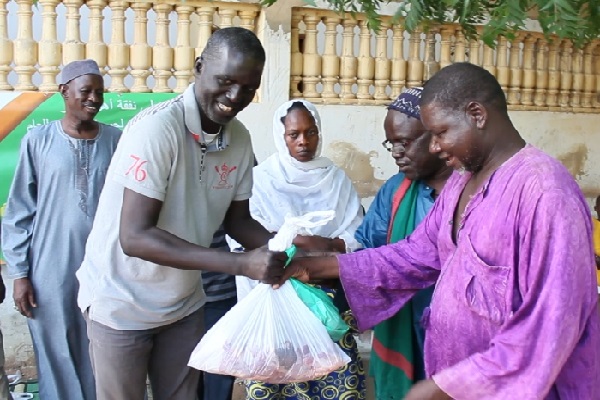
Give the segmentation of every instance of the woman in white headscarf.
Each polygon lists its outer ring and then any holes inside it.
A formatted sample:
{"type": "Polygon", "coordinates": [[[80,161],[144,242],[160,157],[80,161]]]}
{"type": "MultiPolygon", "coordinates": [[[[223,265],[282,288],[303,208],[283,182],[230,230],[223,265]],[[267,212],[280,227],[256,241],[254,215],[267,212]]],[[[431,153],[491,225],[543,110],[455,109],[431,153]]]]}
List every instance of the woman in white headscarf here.
{"type": "MultiPolygon", "coordinates": [[[[353,236],[362,221],[363,210],[358,196],[350,180],[343,171],[326,158],[321,156],[322,136],[320,116],[313,104],[304,100],[293,100],[282,104],[275,113],[273,124],[274,139],[277,152],[254,168],[254,183],[250,206],[251,216],[270,231],[277,232],[283,224],[286,215],[300,216],[308,212],[335,210],[335,218],[326,225],[312,229],[309,236],[298,237],[294,242],[298,247],[319,251],[347,252],[356,250],[360,245],[353,236]]],[[[364,371],[354,338],[349,331],[338,343],[352,360],[348,365],[318,380],[300,383],[282,384],[269,384],[252,381],[246,382],[248,399],[306,399],[315,400],[340,398],[358,400],[365,399],[366,391],[364,371]]],[[[321,288],[332,297],[333,289],[321,288]]]]}

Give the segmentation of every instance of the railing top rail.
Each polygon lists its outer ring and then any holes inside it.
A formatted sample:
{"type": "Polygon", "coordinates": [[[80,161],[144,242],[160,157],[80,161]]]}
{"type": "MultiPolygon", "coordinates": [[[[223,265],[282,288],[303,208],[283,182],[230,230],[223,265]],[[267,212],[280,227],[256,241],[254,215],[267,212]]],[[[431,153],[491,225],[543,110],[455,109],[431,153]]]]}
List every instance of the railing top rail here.
{"type": "MultiPolygon", "coordinates": [[[[174,6],[210,7],[217,9],[234,9],[237,11],[243,11],[250,10],[254,11],[261,10],[261,6],[257,3],[226,2],[224,1],[208,1],[186,0],[181,1],[173,0],[131,0],[123,2],[132,4],[141,3],[151,3],[156,5],[161,4],[166,4],[174,6]]],[[[94,0],[85,0],[85,2],[92,1],[96,1],[94,0]]],[[[111,1],[103,0],[109,3],[113,1],[111,1]]],[[[112,0],[121,2],[123,0],[112,0]]]]}
{"type": "MultiPolygon", "coordinates": [[[[292,14],[305,17],[317,15],[323,18],[344,19],[353,19],[359,22],[368,20],[365,13],[354,13],[348,12],[341,14],[335,11],[310,7],[292,7],[292,14]]],[[[572,42],[568,39],[561,39],[554,35],[546,36],[541,31],[521,30],[514,34],[516,39],[523,39],[528,37],[545,40],[549,42],[554,42],[555,40],[559,43],[564,42],[572,42]]],[[[443,30],[451,30],[454,32],[462,31],[460,25],[456,23],[446,23],[442,24],[436,23],[430,23],[426,27],[422,26],[418,29],[419,32],[430,31],[439,33],[443,30]]],[[[404,18],[400,17],[396,18],[392,15],[382,15],[381,20],[389,29],[403,24],[404,18]]],[[[596,46],[600,41],[600,37],[586,46],[596,46]]],[[[483,24],[476,27],[478,34],[481,34],[483,30],[483,24]]]]}

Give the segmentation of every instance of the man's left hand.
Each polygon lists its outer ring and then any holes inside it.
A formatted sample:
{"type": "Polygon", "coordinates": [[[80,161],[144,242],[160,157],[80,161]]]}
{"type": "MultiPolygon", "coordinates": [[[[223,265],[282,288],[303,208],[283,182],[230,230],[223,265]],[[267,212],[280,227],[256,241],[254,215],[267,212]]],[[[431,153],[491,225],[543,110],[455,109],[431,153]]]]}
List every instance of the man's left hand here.
{"type": "Polygon", "coordinates": [[[321,252],[333,251],[332,239],[327,238],[319,236],[307,236],[299,235],[294,238],[293,244],[299,248],[308,252],[315,251],[323,251],[321,252]]]}
{"type": "Polygon", "coordinates": [[[346,247],[343,239],[337,238],[333,239],[319,236],[309,236],[297,235],[292,243],[298,248],[303,250],[308,253],[312,253],[312,254],[321,252],[324,253],[346,253],[346,247]]]}
{"type": "Polygon", "coordinates": [[[428,379],[415,384],[407,395],[404,400],[451,400],[451,397],[440,389],[437,385],[432,379],[428,379]]]}

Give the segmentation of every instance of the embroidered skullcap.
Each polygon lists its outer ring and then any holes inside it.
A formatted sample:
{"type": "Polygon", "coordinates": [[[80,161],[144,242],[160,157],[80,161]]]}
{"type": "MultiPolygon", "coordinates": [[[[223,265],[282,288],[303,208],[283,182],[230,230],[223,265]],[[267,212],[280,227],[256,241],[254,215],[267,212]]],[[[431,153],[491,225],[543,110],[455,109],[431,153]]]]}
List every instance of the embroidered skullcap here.
{"type": "Polygon", "coordinates": [[[406,88],[387,108],[389,110],[395,110],[400,112],[409,116],[420,120],[420,105],[421,95],[423,90],[424,89],[420,87],[406,88]]]}
{"type": "Polygon", "coordinates": [[[74,61],[64,66],[61,72],[60,84],[65,84],[69,82],[78,77],[85,75],[97,75],[102,76],[98,65],[95,61],[90,59],[85,59],[87,60],[74,61]]]}

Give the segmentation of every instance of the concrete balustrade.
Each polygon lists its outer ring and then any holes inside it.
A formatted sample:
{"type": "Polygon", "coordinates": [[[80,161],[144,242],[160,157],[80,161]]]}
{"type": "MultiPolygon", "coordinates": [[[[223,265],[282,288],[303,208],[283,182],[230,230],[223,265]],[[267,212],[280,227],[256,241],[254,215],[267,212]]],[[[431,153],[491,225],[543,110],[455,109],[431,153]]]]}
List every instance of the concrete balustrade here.
{"type": "Polygon", "coordinates": [[[257,19],[262,9],[256,4],[212,1],[82,0],[40,0],[35,6],[31,0],[0,0],[0,90],[5,90],[54,92],[58,90],[57,76],[62,66],[74,60],[89,58],[96,60],[105,75],[109,92],[183,92],[193,76],[192,70],[195,57],[200,55],[214,29],[230,26],[239,26],[255,31],[257,19]],[[8,21],[15,21],[17,26],[15,37],[9,37],[8,21]],[[34,21],[41,24],[41,37],[34,38],[34,21]],[[131,43],[126,41],[126,28],[134,30],[131,43]],[[63,9],[61,14],[56,13],[59,7],[63,9]],[[12,73],[14,84],[9,84],[12,73]],[[82,40],[82,34],[87,34],[86,40],[82,40]],[[110,33],[105,41],[105,31],[110,33]],[[151,22],[154,29],[148,29],[151,22]],[[11,4],[14,12],[9,11],[11,4]]]}
{"type": "MultiPolygon", "coordinates": [[[[377,105],[389,103],[406,87],[420,86],[440,69],[454,62],[467,61],[484,67],[496,76],[506,94],[510,109],[580,112],[596,112],[599,106],[598,95],[600,88],[600,40],[593,41],[580,49],[568,40],[544,37],[540,32],[520,31],[512,38],[498,37],[494,49],[477,40],[468,40],[459,26],[454,24],[436,25],[408,34],[399,21],[385,15],[377,32],[369,29],[365,14],[341,15],[329,10],[296,6],[291,12],[289,97],[305,97],[314,103],[331,104],[377,105]]],[[[194,58],[199,56],[215,29],[231,26],[239,26],[255,31],[263,9],[255,3],[207,1],[145,0],[41,0],[35,5],[29,0],[0,0],[0,90],[52,92],[58,90],[57,79],[61,66],[76,59],[91,58],[96,60],[106,75],[108,92],[182,92],[192,79],[194,58]],[[16,22],[13,38],[9,36],[8,20],[16,22]],[[41,24],[38,36],[33,34],[37,23],[41,24]]]]}
{"type": "Polygon", "coordinates": [[[362,14],[341,16],[331,11],[301,7],[292,9],[291,60],[304,60],[302,68],[292,68],[289,96],[306,98],[312,102],[326,104],[386,104],[395,98],[404,87],[421,86],[438,70],[454,62],[470,62],[483,67],[496,76],[507,96],[509,108],[513,110],[536,110],[580,112],[598,112],[598,97],[600,66],[599,39],[581,48],[576,48],[571,41],[545,37],[540,32],[520,31],[511,39],[499,37],[493,49],[479,40],[468,40],[458,25],[450,24],[428,27],[427,31],[418,30],[409,35],[402,29],[402,21],[394,21],[392,17],[383,16],[379,32],[370,31],[366,26],[366,16],[362,14]],[[322,52],[316,51],[322,41],[325,45],[322,52]]]}

